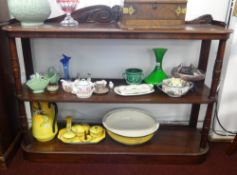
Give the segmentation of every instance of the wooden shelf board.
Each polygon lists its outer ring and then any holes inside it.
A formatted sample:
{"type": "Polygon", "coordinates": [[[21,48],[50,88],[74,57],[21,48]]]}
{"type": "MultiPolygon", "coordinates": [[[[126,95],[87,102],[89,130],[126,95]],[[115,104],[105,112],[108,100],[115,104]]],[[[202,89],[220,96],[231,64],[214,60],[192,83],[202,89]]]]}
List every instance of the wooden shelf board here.
{"type": "Polygon", "coordinates": [[[174,27],[170,26],[166,28],[150,29],[123,29],[119,27],[117,23],[102,24],[92,23],[85,23],[81,24],[77,27],[63,27],[58,24],[60,23],[48,23],[43,25],[35,27],[23,27],[19,24],[13,24],[3,27],[3,30],[8,32],[9,35],[13,37],[32,38],[94,38],[98,39],[102,38],[113,39],[171,39],[195,39],[199,40],[204,39],[227,39],[232,30],[221,27],[216,25],[206,24],[186,24],[174,27]]]}
{"type": "MultiPolygon", "coordinates": [[[[189,104],[187,103],[196,104],[205,104],[213,102],[213,100],[209,98],[209,88],[206,86],[196,86],[195,90],[192,92],[190,92],[184,96],[179,98],[173,98],[168,96],[156,88],[155,87],[156,91],[154,93],[145,95],[137,96],[133,96],[129,97],[125,96],[121,96],[116,94],[112,91],[105,95],[98,95],[94,94],[89,98],[85,99],[81,99],[79,98],[75,95],[64,92],[64,91],[60,86],[60,88],[59,92],[55,93],[50,93],[46,91],[44,93],[40,94],[34,94],[30,89],[25,86],[23,86],[23,93],[18,95],[18,98],[25,101],[45,101],[68,102],[91,103],[155,103],[178,104],[189,104]]],[[[115,81],[115,85],[124,84],[126,83],[122,80],[113,80],[114,83],[115,81]]]]}
{"type": "Polygon", "coordinates": [[[22,145],[26,158],[35,161],[42,161],[65,162],[81,162],[85,163],[92,162],[97,162],[124,163],[142,163],[146,162],[161,163],[199,163],[203,161],[208,151],[208,148],[204,149],[200,149],[200,143],[201,135],[199,131],[195,129],[188,128],[187,126],[163,126],[163,124],[151,141],[146,143],[142,145],[135,146],[131,146],[123,145],[114,141],[108,136],[106,136],[106,139],[101,142],[97,144],[76,144],[78,145],[65,144],[56,139],[46,143],[41,143],[33,139],[32,145],[26,146],[22,145]],[[178,159],[180,162],[173,161],[178,159]]]}

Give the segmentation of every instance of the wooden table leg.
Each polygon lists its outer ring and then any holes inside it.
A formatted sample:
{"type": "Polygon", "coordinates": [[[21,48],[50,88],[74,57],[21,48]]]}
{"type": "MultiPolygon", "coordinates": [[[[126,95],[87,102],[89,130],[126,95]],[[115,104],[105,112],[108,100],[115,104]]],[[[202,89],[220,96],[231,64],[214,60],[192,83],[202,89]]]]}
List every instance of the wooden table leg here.
{"type": "MultiPolygon", "coordinates": [[[[205,72],[207,71],[207,68],[209,56],[211,44],[211,40],[202,40],[201,46],[200,55],[198,66],[198,70],[199,69],[205,72]]],[[[192,106],[190,119],[189,124],[190,127],[192,128],[196,128],[197,126],[199,114],[200,108],[200,104],[193,104],[192,106]]],[[[204,83],[204,79],[203,82],[201,83],[204,83]]]]}
{"type": "Polygon", "coordinates": [[[237,135],[236,135],[233,141],[229,147],[228,148],[226,152],[226,154],[230,155],[234,153],[237,149],[237,135]]]}

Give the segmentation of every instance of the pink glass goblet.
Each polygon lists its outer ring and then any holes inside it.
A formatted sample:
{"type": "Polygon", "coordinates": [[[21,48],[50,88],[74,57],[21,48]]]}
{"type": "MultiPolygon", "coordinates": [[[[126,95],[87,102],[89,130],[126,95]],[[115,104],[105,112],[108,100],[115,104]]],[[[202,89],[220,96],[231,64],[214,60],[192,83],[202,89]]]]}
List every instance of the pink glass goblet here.
{"type": "Polygon", "coordinates": [[[79,0],[57,0],[57,2],[60,6],[62,10],[66,13],[66,17],[64,19],[60,24],[63,26],[76,26],[80,24],[75,20],[72,18],[71,13],[74,12],[79,2],[79,0]]]}

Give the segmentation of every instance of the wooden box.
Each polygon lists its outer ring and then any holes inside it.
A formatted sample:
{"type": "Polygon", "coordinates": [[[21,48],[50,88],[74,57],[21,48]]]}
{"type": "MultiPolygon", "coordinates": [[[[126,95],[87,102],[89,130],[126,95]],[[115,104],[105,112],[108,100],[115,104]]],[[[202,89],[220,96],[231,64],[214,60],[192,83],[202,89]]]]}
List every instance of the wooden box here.
{"type": "Polygon", "coordinates": [[[121,28],[157,28],[167,26],[175,26],[179,25],[184,24],[185,20],[187,1],[188,0],[125,0],[123,9],[122,16],[120,23],[121,28]]]}

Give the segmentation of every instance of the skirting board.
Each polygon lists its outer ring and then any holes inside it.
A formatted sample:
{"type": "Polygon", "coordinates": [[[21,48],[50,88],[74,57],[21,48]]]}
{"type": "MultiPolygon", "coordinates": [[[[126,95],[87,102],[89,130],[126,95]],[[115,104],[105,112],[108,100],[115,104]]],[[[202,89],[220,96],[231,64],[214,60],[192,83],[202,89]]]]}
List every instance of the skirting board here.
{"type": "Polygon", "coordinates": [[[221,136],[214,133],[213,133],[209,135],[209,140],[213,142],[232,142],[232,140],[233,140],[235,136],[221,136]]]}

